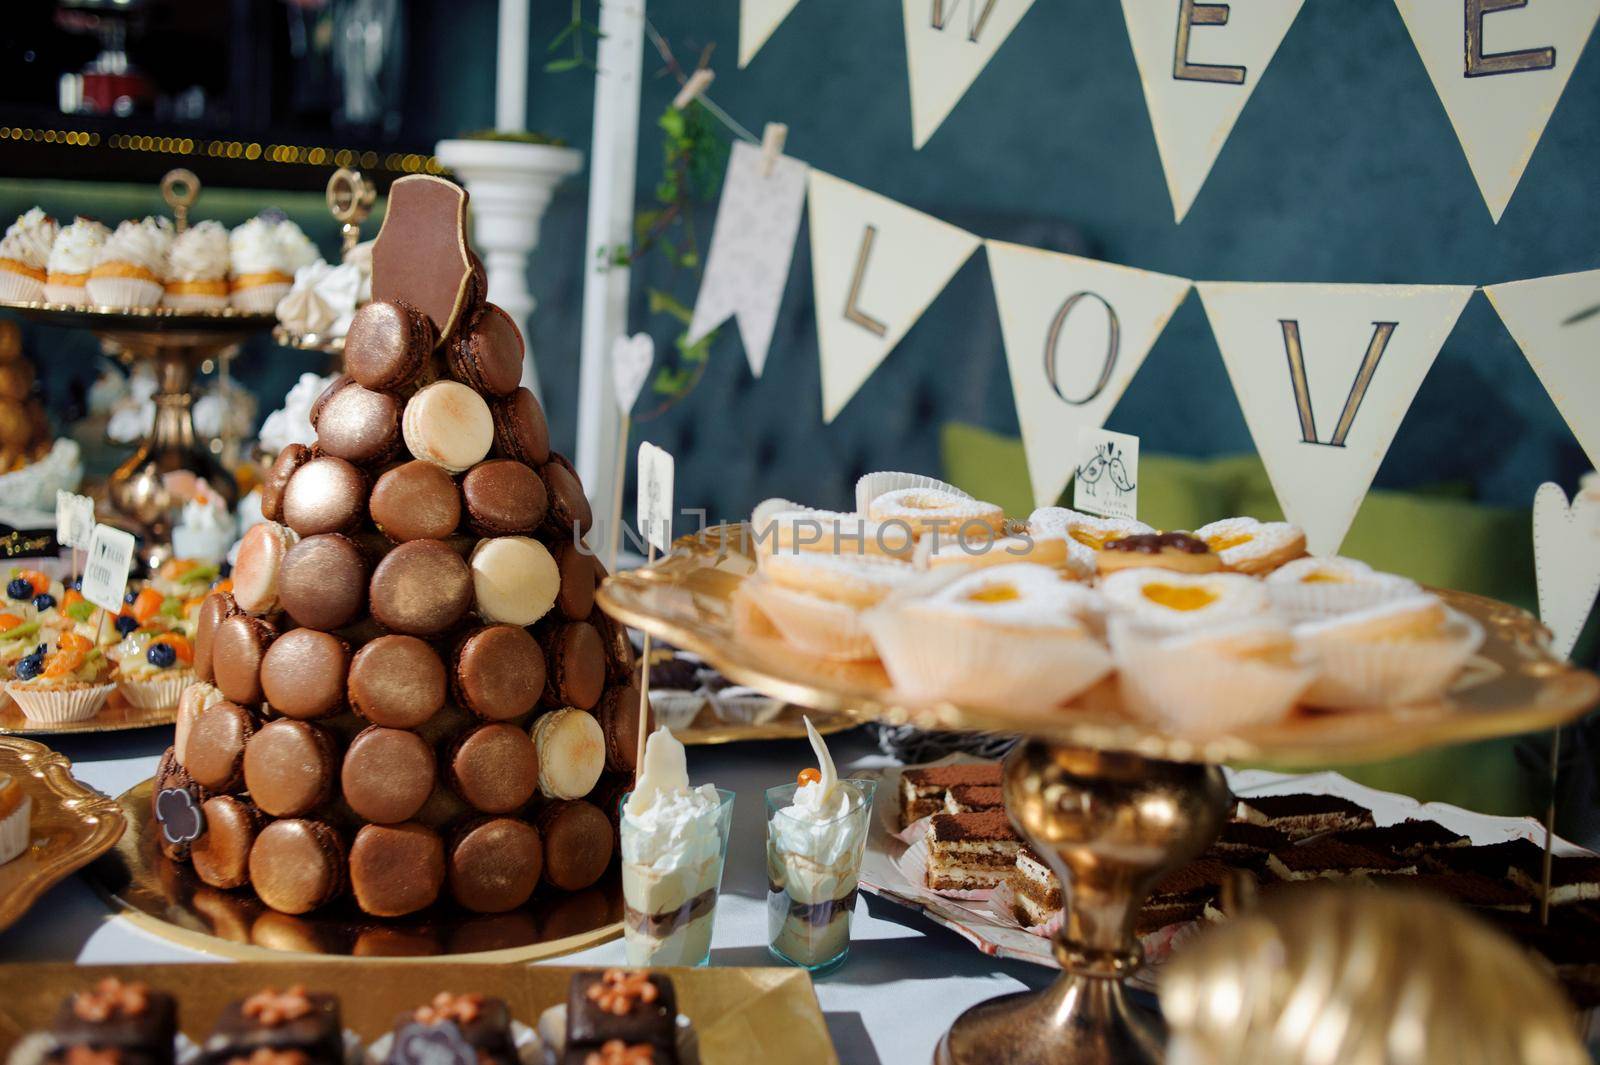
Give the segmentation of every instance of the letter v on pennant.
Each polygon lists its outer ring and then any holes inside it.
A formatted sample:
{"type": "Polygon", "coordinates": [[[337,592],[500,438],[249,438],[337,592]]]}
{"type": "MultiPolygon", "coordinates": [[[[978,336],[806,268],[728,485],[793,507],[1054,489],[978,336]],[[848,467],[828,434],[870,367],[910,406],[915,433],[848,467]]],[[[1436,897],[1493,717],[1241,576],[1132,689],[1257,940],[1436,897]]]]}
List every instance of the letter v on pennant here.
{"type": "Polygon", "coordinates": [[[1286,518],[1305,528],[1312,553],[1336,554],[1416,392],[1474,289],[1469,286],[1272,284],[1196,282],[1238,401],[1286,518]]]}

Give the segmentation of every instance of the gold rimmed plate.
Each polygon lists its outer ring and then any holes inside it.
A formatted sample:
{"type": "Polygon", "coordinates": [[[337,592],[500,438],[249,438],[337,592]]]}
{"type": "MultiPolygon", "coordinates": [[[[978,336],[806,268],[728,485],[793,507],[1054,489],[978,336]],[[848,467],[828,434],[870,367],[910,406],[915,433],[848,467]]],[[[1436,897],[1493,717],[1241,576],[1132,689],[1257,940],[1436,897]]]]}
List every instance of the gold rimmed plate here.
{"type": "Polygon", "coordinates": [[[176,707],[153,710],[141,710],[134,707],[117,692],[113,692],[102,709],[93,717],[80,721],[57,723],[43,722],[27,718],[13,700],[6,699],[5,709],[0,709],[0,735],[45,736],[121,731],[154,727],[171,724],[176,720],[176,707]]]}
{"type": "Polygon", "coordinates": [[[716,706],[708,701],[708,705],[701,710],[690,724],[682,728],[672,730],[674,737],[686,746],[717,745],[729,743],[806,738],[805,718],[809,717],[821,736],[831,735],[861,725],[861,721],[853,716],[821,712],[790,704],[780,704],[771,717],[763,716],[755,720],[734,720],[718,714],[716,706]]]}
{"type": "MultiPolygon", "coordinates": [[[[417,962],[400,967],[369,962],[338,963],[304,959],[290,967],[277,963],[81,966],[68,964],[0,965],[0,1056],[4,1056],[23,1035],[49,1027],[64,998],[109,976],[138,981],[176,996],[178,1028],[195,1043],[202,1042],[226,1005],[268,987],[304,984],[308,990],[338,994],[342,1024],[368,1043],[392,1031],[396,1016],[431,1000],[439,991],[474,992],[503,999],[513,1019],[534,1028],[545,1008],[564,1003],[575,968],[545,965],[474,966],[447,962],[417,962]]],[[[672,980],[679,1012],[691,1021],[702,1065],[837,1065],[838,1061],[809,974],[795,968],[716,968],[660,970],[672,980]]]]}
{"type": "Polygon", "coordinates": [[[0,309],[14,311],[44,324],[107,331],[127,329],[187,331],[237,331],[269,328],[276,321],[275,314],[242,311],[230,306],[213,310],[180,310],[164,306],[142,307],[80,306],[39,301],[25,302],[0,301],[0,309]]]}
{"type": "Polygon", "coordinates": [[[14,923],[51,887],[110,849],[124,832],[125,823],[119,805],[72,777],[70,761],[36,741],[0,736],[0,771],[15,778],[32,801],[30,847],[18,858],[0,865],[0,931],[14,923]]]}
{"type": "Polygon", "coordinates": [[[1479,596],[1450,591],[1438,592],[1447,604],[1484,624],[1486,642],[1443,700],[1361,713],[1295,712],[1279,722],[1195,741],[1165,733],[1122,714],[1113,682],[1105,682],[1069,706],[1043,714],[941,703],[913,705],[898,700],[880,663],[834,662],[799,653],[763,624],[742,619],[733,608],[733,592],[756,570],[749,527],[729,524],[679,541],[670,555],[651,566],[610,576],[596,594],[609,615],[701,656],[730,679],[792,703],[864,718],[937,729],[1020,733],[1067,745],[1179,762],[1242,762],[1286,768],[1308,768],[1392,758],[1432,747],[1544,729],[1571,721],[1600,700],[1600,678],[1556,658],[1548,648],[1548,632],[1526,611],[1479,596]]]}
{"type": "Polygon", "coordinates": [[[525,906],[503,914],[477,915],[440,903],[413,917],[388,921],[361,914],[347,899],[309,915],[289,915],[269,909],[248,891],[223,891],[201,883],[190,867],[161,855],[150,809],[152,784],[147,780],[119,796],[115,804],[128,829],[115,849],[90,869],[90,876],[122,915],[147,932],[189,949],[241,960],[304,961],[308,955],[350,959],[382,957],[410,958],[444,956],[477,962],[515,962],[553,958],[620,938],[622,907],[619,873],[615,864],[598,885],[577,893],[548,892],[542,887],[525,906]]]}

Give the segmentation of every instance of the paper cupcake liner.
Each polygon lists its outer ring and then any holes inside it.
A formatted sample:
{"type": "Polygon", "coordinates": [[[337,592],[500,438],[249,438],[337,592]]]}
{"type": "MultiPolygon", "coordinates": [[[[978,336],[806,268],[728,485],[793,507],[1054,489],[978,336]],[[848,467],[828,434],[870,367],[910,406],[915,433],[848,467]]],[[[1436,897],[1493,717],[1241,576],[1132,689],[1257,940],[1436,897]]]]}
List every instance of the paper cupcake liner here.
{"type": "Polygon", "coordinates": [[[748,580],[742,587],[752,605],[762,613],[786,642],[809,654],[839,661],[869,660],[875,657],[873,642],[863,625],[860,614],[850,607],[772,585],[759,580],[748,580]]]}
{"type": "Polygon", "coordinates": [[[674,689],[664,690],[652,689],[649,693],[650,704],[658,724],[673,732],[689,728],[706,704],[706,697],[700,692],[674,689]]]}
{"type": "Polygon", "coordinates": [[[1309,706],[1338,710],[1367,710],[1430,700],[1445,694],[1483,640],[1483,630],[1477,622],[1451,610],[1446,632],[1437,638],[1411,641],[1363,642],[1306,637],[1304,641],[1319,661],[1319,673],[1302,700],[1309,706]]]}
{"type": "Polygon", "coordinates": [[[1125,623],[1113,623],[1110,636],[1124,708],[1129,715],[1172,734],[1198,740],[1281,719],[1292,710],[1298,698],[1314,680],[1317,672],[1307,664],[1292,668],[1248,659],[1231,658],[1213,648],[1201,649],[1184,645],[1184,641],[1143,634],[1125,623]]]}
{"type": "Polygon", "coordinates": [[[22,854],[29,846],[31,835],[31,824],[32,802],[31,797],[24,795],[19,807],[0,821],[0,865],[8,862],[22,854]]]}
{"type": "Polygon", "coordinates": [[[908,488],[931,489],[946,492],[967,500],[974,499],[970,494],[948,483],[928,476],[900,472],[885,471],[866,474],[857,480],[855,496],[855,512],[864,516],[873,500],[886,493],[908,488]]]}
{"type": "Polygon", "coordinates": [[[32,721],[49,724],[59,724],[87,720],[97,714],[116,685],[110,683],[70,689],[48,689],[9,681],[6,687],[26,718],[32,721]]]}
{"type": "Polygon", "coordinates": [[[155,712],[171,709],[175,709],[184,690],[196,678],[192,669],[179,669],[143,680],[119,679],[117,683],[118,689],[131,706],[142,712],[155,712]]]}
{"type": "Polygon", "coordinates": [[[225,295],[193,293],[181,293],[165,292],[162,301],[165,306],[182,311],[210,311],[226,309],[229,305],[229,297],[225,295]]]}
{"type": "Polygon", "coordinates": [[[45,298],[45,287],[43,282],[38,279],[0,266],[0,301],[13,302],[36,302],[45,298]]]}
{"type": "Polygon", "coordinates": [[[248,313],[273,313],[279,301],[289,292],[291,285],[287,283],[271,282],[232,290],[229,298],[233,307],[248,313]]]}
{"type": "Polygon", "coordinates": [[[1324,619],[1371,608],[1396,599],[1418,594],[1419,590],[1416,585],[1403,579],[1362,581],[1346,583],[1327,582],[1309,583],[1264,581],[1272,608],[1294,623],[1324,619]]]}
{"type": "Polygon", "coordinates": [[[1002,628],[937,616],[916,609],[891,605],[866,612],[863,620],[898,694],[917,702],[944,700],[969,705],[1041,711],[1059,706],[1100,681],[1113,668],[1109,651],[1093,639],[1052,630],[1033,631],[1018,627],[1002,628]]]}
{"type": "Polygon", "coordinates": [[[164,294],[164,287],[158,282],[138,278],[111,276],[98,278],[91,276],[85,286],[89,305],[122,308],[153,307],[159,304],[164,294]]]}
{"type": "Polygon", "coordinates": [[[88,305],[89,301],[86,284],[80,285],[54,284],[46,282],[43,286],[43,297],[46,302],[75,307],[88,305]]]}
{"type": "Polygon", "coordinates": [[[709,692],[708,698],[718,717],[725,722],[752,725],[764,724],[777,716],[783,710],[784,702],[748,688],[735,688],[709,692]]]}

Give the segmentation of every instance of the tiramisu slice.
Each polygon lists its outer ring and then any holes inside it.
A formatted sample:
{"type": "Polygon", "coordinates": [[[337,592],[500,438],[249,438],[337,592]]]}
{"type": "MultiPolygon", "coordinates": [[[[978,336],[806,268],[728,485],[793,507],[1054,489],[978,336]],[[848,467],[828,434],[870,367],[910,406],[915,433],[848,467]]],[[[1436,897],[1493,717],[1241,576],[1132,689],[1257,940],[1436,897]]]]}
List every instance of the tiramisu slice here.
{"type": "Polygon", "coordinates": [[[1474,873],[1453,872],[1449,873],[1420,873],[1416,875],[1402,875],[1386,874],[1370,877],[1370,884],[1379,887],[1396,886],[1437,893],[1472,909],[1511,913],[1530,913],[1535,897],[1508,881],[1494,879],[1474,873]]]}
{"type": "MultiPolygon", "coordinates": [[[[1551,873],[1550,905],[1557,906],[1600,899],[1600,858],[1588,857],[1553,857],[1551,873]]],[[[1508,871],[1510,881],[1536,897],[1542,893],[1542,857],[1540,865],[1529,871],[1515,864],[1508,871]]]]}
{"type": "Polygon", "coordinates": [[[1290,838],[1275,828],[1241,821],[1230,821],[1224,825],[1219,836],[1208,849],[1208,855],[1226,860],[1236,857],[1264,856],[1291,844],[1290,838]]]}
{"type": "Polygon", "coordinates": [[[1470,847],[1471,841],[1435,822],[1415,819],[1409,819],[1389,826],[1359,829],[1341,832],[1333,837],[1339,841],[1365,847],[1396,856],[1415,858],[1435,850],[1470,847]]]}
{"type": "Polygon", "coordinates": [[[1344,831],[1376,825],[1372,813],[1354,802],[1332,795],[1290,794],[1273,796],[1258,796],[1238,801],[1237,819],[1253,824],[1270,826],[1296,839],[1332,831],[1344,831]]]}
{"type": "Polygon", "coordinates": [[[1267,868],[1280,879],[1296,881],[1345,878],[1383,874],[1414,874],[1418,871],[1415,862],[1383,854],[1375,850],[1329,839],[1319,839],[1279,850],[1267,859],[1267,868]]]}
{"type": "Polygon", "coordinates": [[[1514,876],[1540,884],[1542,876],[1543,848],[1525,839],[1520,838],[1489,845],[1436,850],[1426,856],[1425,862],[1438,870],[1472,872],[1496,879],[1507,879],[1514,876]]]}
{"type": "Polygon", "coordinates": [[[902,828],[920,819],[942,811],[944,807],[946,790],[954,786],[974,785],[999,787],[1001,780],[1001,764],[997,762],[967,763],[907,770],[902,774],[900,783],[901,823],[902,828]]]}
{"type": "Polygon", "coordinates": [[[946,790],[944,804],[944,812],[955,814],[975,812],[1003,808],[1004,804],[1002,788],[997,785],[954,785],[946,790]]]}
{"type": "Polygon", "coordinates": [[[926,885],[933,890],[977,891],[992,889],[1005,879],[1014,866],[1020,842],[1003,811],[985,811],[965,814],[933,814],[926,840],[928,849],[926,885]]]}
{"type": "Polygon", "coordinates": [[[1007,878],[1013,892],[1019,917],[1026,926],[1044,925],[1064,904],[1064,897],[1061,883],[1049,866],[1026,845],[1018,848],[1014,865],[1007,878]]]}

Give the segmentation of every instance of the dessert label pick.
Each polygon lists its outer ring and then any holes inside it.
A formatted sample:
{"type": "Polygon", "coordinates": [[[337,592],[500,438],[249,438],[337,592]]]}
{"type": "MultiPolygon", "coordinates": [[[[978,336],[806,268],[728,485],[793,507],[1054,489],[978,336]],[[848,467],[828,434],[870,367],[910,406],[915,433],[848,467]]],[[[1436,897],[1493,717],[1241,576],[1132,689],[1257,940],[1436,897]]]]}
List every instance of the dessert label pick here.
{"type": "Polygon", "coordinates": [[[612,372],[616,402],[624,418],[629,415],[649,375],[654,359],[655,352],[653,339],[646,333],[637,333],[630,337],[618,336],[612,345],[612,372]]]}
{"type": "Polygon", "coordinates": [[[642,442],[638,451],[638,482],[636,506],[636,517],[639,530],[648,543],[664,553],[670,550],[672,531],[674,476],[674,458],[667,451],[648,442],[642,442]]]}
{"type": "Polygon", "coordinates": [[[132,534],[103,524],[95,524],[90,538],[81,592],[89,602],[114,614],[121,610],[131,564],[136,548],[136,539],[132,534]]]}
{"type": "Polygon", "coordinates": [[[1078,460],[1074,477],[1074,509],[1111,518],[1136,519],[1139,440],[1137,436],[1086,426],[1078,435],[1078,460]]]}
{"type": "Polygon", "coordinates": [[[56,540],[62,546],[74,549],[87,549],[95,526],[95,508],[93,500],[86,496],[58,490],[56,494],[56,540]]]}
{"type": "Polygon", "coordinates": [[[155,804],[155,818],[167,843],[174,846],[192,842],[200,838],[205,829],[204,813],[194,794],[185,788],[167,788],[157,793],[155,804]]]}
{"type": "Polygon", "coordinates": [[[1536,493],[1533,510],[1533,527],[1538,603],[1541,620],[1552,632],[1552,650],[1561,657],[1569,657],[1600,591],[1600,500],[1582,494],[1570,504],[1560,486],[1549,482],[1542,484],[1536,493]]]}

